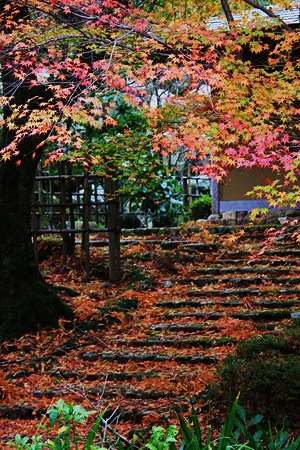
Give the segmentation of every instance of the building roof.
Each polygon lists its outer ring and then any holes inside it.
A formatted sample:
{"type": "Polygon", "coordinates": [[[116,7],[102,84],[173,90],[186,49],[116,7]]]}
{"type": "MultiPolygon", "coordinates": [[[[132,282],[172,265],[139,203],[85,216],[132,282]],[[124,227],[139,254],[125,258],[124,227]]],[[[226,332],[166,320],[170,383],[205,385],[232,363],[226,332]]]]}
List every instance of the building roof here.
{"type": "MultiPolygon", "coordinates": [[[[267,8],[271,10],[284,22],[288,25],[295,25],[300,23],[300,0],[298,0],[293,2],[291,9],[285,9],[279,8],[275,6],[267,6],[267,8]]],[[[234,19],[239,22],[242,21],[243,23],[251,21],[252,22],[256,22],[257,19],[265,19],[269,21],[277,20],[270,17],[261,10],[252,8],[242,14],[238,14],[234,15],[234,19]]],[[[227,21],[224,14],[219,15],[214,17],[209,20],[208,25],[209,29],[215,30],[222,28],[229,29],[227,21]]]]}

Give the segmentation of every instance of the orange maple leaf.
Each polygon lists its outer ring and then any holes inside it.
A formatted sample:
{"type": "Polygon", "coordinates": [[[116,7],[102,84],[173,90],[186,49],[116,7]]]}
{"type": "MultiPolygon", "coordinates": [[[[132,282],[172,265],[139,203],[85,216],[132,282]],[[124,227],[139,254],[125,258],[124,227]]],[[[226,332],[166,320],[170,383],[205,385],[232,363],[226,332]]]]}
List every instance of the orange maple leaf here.
{"type": "Polygon", "coordinates": [[[107,126],[115,126],[117,125],[117,121],[112,117],[110,116],[106,116],[104,120],[104,124],[107,126]]]}

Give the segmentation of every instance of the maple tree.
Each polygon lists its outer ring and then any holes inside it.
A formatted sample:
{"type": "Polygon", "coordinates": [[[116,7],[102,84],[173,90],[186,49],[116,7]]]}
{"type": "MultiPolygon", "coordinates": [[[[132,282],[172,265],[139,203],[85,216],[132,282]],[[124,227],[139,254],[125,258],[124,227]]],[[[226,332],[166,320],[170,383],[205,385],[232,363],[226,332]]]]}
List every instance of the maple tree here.
{"type": "MultiPolygon", "coordinates": [[[[124,94],[127,100],[144,110],[153,133],[152,150],[165,154],[183,149],[187,158],[195,162],[209,159],[209,163],[202,166],[204,172],[220,180],[234,167],[267,167],[284,174],[284,180],[257,189],[257,194],[266,196],[270,202],[295,204],[300,198],[297,177],[299,172],[298,139],[299,64],[298,56],[299,32],[280,20],[276,13],[252,0],[238,0],[233,10],[226,0],[195,4],[191,2],[162,2],[131,3],[114,0],[97,1],[31,0],[18,2],[1,0],[0,32],[2,95],[0,189],[1,229],[0,306],[2,337],[36,329],[39,325],[56,324],[60,315],[71,316],[68,310],[42,280],[33,257],[30,240],[30,200],[34,174],[42,154],[46,152],[45,164],[62,159],[90,164],[84,150],[86,125],[100,131],[103,126],[117,125],[113,117],[114,103],[103,109],[103,95],[113,90],[124,94]],[[223,10],[227,20],[224,27],[220,21],[216,29],[211,25],[213,16],[217,18],[223,10]],[[252,12],[252,8],[265,14],[265,19],[252,12]]],[[[292,3],[284,2],[284,8],[292,8],[292,3]]]]}
{"type": "MultiPolygon", "coordinates": [[[[1,333],[3,338],[34,330],[43,325],[56,325],[60,316],[72,317],[71,311],[61,301],[56,292],[44,283],[34,258],[31,243],[30,218],[31,196],[35,172],[47,142],[49,146],[48,162],[55,161],[64,156],[67,143],[76,149],[83,143],[77,128],[83,122],[95,127],[101,127],[101,120],[110,124],[110,117],[102,115],[101,103],[94,93],[97,88],[122,84],[122,79],[116,74],[112,78],[109,70],[110,58],[120,58],[107,43],[106,34],[112,34],[113,22],[117,25],[126,13],[123,5],[110,1],[106,5],[74,3],[52,2],[1,2],[1,47],[2,117],[0,182],[1,190],[1,242],[0,295],[1,333]],[[90,18],[91,24],[87,38],[81,24],[90,18]],[[101,30],[98,37],[93,34],[101,24],[101,30]],[[57,146],[52,152],[50,145],[53,140],[57,146]],[[70,130],[70,122],[75,129],[70,130]]],[[[112,43],[116,42],[113,35],[112,43]]]]}
{"type": "MultiPolygon", "coordinates": [[[[232,9],[226,1],[222,1],[228,22],[222,29],[221,19],[215,18],[217,32],[213,33],[203,25],[203,20],[198,26],[194,22],[194,17],[189,18],[180,26],[179,19],[173,23],[167,39],[176,45],[178,51],[167,65],[158,64],[150,70],[161,71],[161,81],[180,80],[183,85],[183,92],[175,93],[162,108],[153,112],[157,133],[154,143],[156,151],[167,149],[175,152],[178,147],[185,148],[187,157],[195,161],[194,168],[198,171],[197,160],[208,158],[209,163],[203,167],[203,171],[221,181],[234,168],[270,167],[279,176],[273,183],[268,179],[265,186],[255,188],[256,195],[266,197],[271,205],[295,205],[299,199],[299,122],[299,32],[280,22],[270,22],[270,15],[264,20],[249,11],[244,18],[240,9],[232,9]],[[191,49],[187,55],[183,50],[184,45],[187,41],[191,49]],[[233,12],[240,15],[235,21],[233,12]]],[[[259,3],[248,2],[259,8],[259,3]]],[[[238,2],[240,8],[243,2],[238,2]]],[[[276,15],[270,12],[271,17],[276,15]]]]}

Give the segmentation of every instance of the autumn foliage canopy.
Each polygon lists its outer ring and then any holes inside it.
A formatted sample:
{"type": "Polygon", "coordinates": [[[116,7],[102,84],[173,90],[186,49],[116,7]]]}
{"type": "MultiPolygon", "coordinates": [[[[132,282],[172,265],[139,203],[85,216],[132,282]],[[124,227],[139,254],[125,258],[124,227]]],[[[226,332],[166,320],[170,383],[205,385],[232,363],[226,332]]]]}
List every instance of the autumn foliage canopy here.
{"type": "Polygon", "coordinates": [[[112,113],[115,106],[113,100],[107,101],[108,94],[121,92],[126,102],[131,103],[147,117],[152,150],[163,153],[182,151],[196,168],[220,180],[233,168],[267,167],[284,176],[255,190],[257,195],[266,197],[271,204],[295,204],[300,198],[298,179],[300,161],[299,154],[299,32],[296,25],[289,25],[280,18],[280,10],[293,11],[294,3],[286,1],[269,8],[253,1],[238,0],[229,5],[226,0],[198,2],[190,1],[141,1],[93,0],[26,0],[15,2],[1,1],[0,42],[2,126],[9,130],[12,136],[1,150],[2,162],[9,160],[20,166],[25,155],[19,152],[19,144],[28,136],[39,136],[37,148],[27,148],[34,160],[38,148],[44,148],[47,152],[45,164],[63,158],[91,165],[91,157],[83,146],[87,130],[99,130],[117,125],[112,113]]]}

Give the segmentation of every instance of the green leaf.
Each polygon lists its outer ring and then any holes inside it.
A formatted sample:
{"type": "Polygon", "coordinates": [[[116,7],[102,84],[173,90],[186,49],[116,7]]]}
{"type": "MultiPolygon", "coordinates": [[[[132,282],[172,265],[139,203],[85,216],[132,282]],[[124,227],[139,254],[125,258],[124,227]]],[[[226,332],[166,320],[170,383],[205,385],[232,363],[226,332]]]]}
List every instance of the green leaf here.
{"type": "Polygon", "coordinates": [[[59,414],[58,410],[54,409],[52,409],[48,411],[49,418],[50,422],[50,425],[52,428],[57,421],[59,414]]]}
{"type": "Polygon", "coordinates": [[[198,419],[195,408],[192,405],[192,418],[194,430],[197,441],[199,444],[200,448],[202,448],[202,435],[199,422],[198,419]]]}
{"type": "Polygon", "coordinates": [[[237,396],[234,402],[228,417],[222,429],[221,435],[217,448],[217,450],[226,450],[230,439],[230,437],[232,434],[234,424],[237,410],[239,397],[237,396]]]}
{"type": "Polygon", "coordinates": [[[244,423],[246,422],[246,412],[244,408],[240,405],[237,405],[237,415],[241,418],[244,423]]]}
{"type": "Polygon", "coordinates": [[[148,443],[144,446],[147,448],[151,450],[157,450],[157,447],[150,443],[148,443]]]}
{"type": "Polygon", "coordinates": [[[96,420],[92,426],[90,431],[87,437],[86,446],[85,444],[85,449],[88,450],[92,443],[94,439],[98,429],[101,423],[103,414],[102,416],[102,413],[96,420]]]}
{"type": "Polygon", "coordinates": [[[256,415],[249,421],[248,426],[248,427],[259,424],[263,419],[263,415],[258,414],[256,415]]]}

